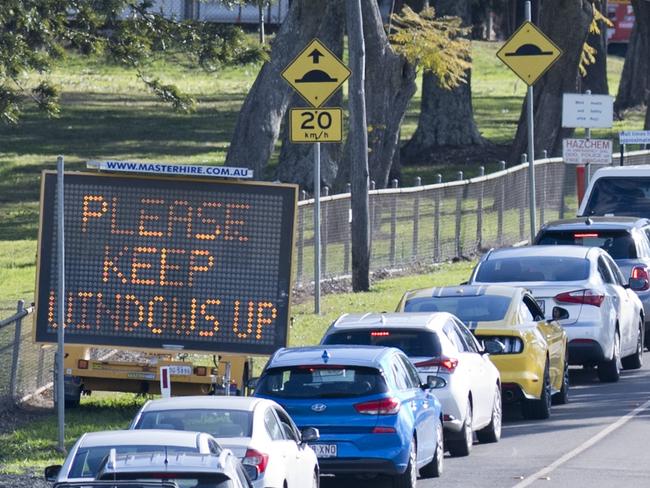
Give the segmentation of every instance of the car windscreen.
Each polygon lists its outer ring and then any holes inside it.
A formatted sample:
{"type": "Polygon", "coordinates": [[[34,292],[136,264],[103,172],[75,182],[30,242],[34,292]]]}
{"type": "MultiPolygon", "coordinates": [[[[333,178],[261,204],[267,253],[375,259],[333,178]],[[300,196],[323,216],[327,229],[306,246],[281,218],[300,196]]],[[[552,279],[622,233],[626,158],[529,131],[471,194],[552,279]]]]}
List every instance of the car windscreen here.
{"type": "Polygon", "coordinates": [[[536,243],[539,245],[578,245],[588,247],[599,247],[608,252],[613,259],[633,259],[637,258],[636,246],[633,238],[630,233],[624,230],[594,230],[586,229],[584,230],[554,230],[542,231],[536,243]]]}
{"type": "Polygon", "coordinates": [[[368,345],[390,347],[400,348],[408,357],[437,356],[441,355],[441,347],[439,339],[436,333],[431,331],[415,330],[411,330],[399,328],[380,328],[382,329],[341,331],[327,335],[323,340],[323,344],[362,345],[368,345]]]}
{"type": "Polygon", "coordinates": [[[112,446],[100,446],[84,448],[79,448],[72,463],[68,478],[93,478],[95,477],[109,455],[111,449],[115,449],[117,455],[124,454],[144,452],[166,452],[168,456],[179,453],[194,453],[198,452],[198,448],[181,447],[173,446],[130,445],[126,446],[112,446]]]}
{"type": "Polygon", "coordinates": [[[474,281],[481,283],[522,282],[553,282],[578,281],[587,279],[589,275],[589,260],[582,258],[555,256],[527,256],[523,257],[504,258],[494,257],[482,262],[474,281]]]}
{"type": "Polygon", "coordinates": [[[256,392],[264,396],[283,398],[306,398],[310,399],[323,398],[342,398],[357,397],[386,392],[387,388],[383,377],[379,370],[368,367],[329,365],[320,364],[281,368],[271,368],[264,373],[257,384],[256,392]]]}
{"type": "Polygon", "coordinates": [[[496,321],[503,320],[511,302],[511,297],[499,295],[458,295],[460,296],[422,297],[413,298],[406,301],[404,309],[405,312],[434,312],[438,311],[451,313],[467,324],[471,322],[496,321]]]}
{"type": "Polygon", "coordinates": [[[206,432],[218,438],[239,437],[250,437],[252,429],[252,412],[244,410],[226,409],[173,409],[175,410],[147,411],[143,412],[134,429],[165,429],[206,432]]]}
{"type": "Polygon", "coordinates": [[[596,180],[584,210],[584,215],[608,215],[650,217],[650,178],[636,177],[604,177],[596,180]]]}
{"type": "Polygon", "coordinates": [[[160,479],[173,482],[180,488],[239,488],[239,485],[234,483],[229,477],[222,473],[179,473],[167,470],[158,472],[156,471],[147,472],[111,473],[105,473],[101,479],[106,480],[131,480],[144,481],[160,479]]]}

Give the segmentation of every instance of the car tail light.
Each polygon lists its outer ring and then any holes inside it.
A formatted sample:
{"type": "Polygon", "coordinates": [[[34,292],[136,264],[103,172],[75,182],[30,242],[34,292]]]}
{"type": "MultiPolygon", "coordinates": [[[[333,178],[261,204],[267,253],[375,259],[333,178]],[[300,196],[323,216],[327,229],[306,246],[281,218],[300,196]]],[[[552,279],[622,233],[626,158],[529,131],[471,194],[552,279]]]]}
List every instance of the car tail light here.
{"type": "Polygon", "coordinates": [[[588,289],[583,289],[562,293],[555,296],[555,300],[559,302],[580,304],[591,305],[600,307],[606,296],[594,290],[588,289]]]}
{"type": "Polygon", "coordinates": [[[269,456],[254,449],[247,449],[242,464],[254,467],[257,469],[258,475],[264,473],[267,467],[268,463],[269,456]]]}
{"type": "Polygon", "coordinates": [[[359,413],[370,415],[390,415],[398,413],[401,405],[399,400],[392,398],[384,398],[384,399],[360,403],[354,405],[355,410],[359,413]]]}
{"type": "Polygon", "coordinates": [[[631,274],[631,278],[637,280],[645,280],[645,285],[641,288],[635,288],[635,291],[642,291],[650,289],[650,274],[648,273],[648,269],[642,266],[635,266],[632,270],[631,274]]]}
{"type": "Polygon", "coordinates": [[[599,236],[599,234],[597,233],[575,233],[574,236],[576,238],[595,238],[599,236]]]}
{"type": "Polygon", "coordinates": [[[432,358],[428,360],[422,361],[415,364],[416,368],[421,372],[435,372],[430,369],[432,368],[442,368],[446,370],[452,374],[456,368],[458,364],[458,359],[442,356],[437,358],[432,358]]]}
{"type": "Polygon", "coordinates": [[[485,342],[490,341],[496,341],[500,343],[503,347],[503,351],[500,353],[495,353],[491,352],[491,354],[517,354],[522,352],[524,348],[524,344],[521,338],[512,336],[484,336],[482,335],[477,337],[485,342]]]}
{"type": "Polygon", "coordinates": [[[377,434],[386,433],[396,433],[396,429],[392,427],[377,426],[373,428],[372,433],[379,433],[377,434]]]}

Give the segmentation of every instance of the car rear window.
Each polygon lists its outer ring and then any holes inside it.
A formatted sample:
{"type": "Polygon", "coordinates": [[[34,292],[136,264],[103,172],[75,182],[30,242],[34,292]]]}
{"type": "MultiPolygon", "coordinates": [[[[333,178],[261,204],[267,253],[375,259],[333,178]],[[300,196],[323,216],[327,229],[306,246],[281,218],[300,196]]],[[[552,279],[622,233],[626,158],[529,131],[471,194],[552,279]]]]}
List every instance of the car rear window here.
{"type": "Polygon", "coordinates": [[[511,297],[499,295],[485,295],[471,296],[466,295],[462,296],[437,297],[419,297],[408,300],[405,305],[404,312],[448,312],[453,314],[466,324],[472,322],[495,321],[503,320],[511,302],[511,297]]]}
{"type": "Polygon", "coordinates": [[[609,214],[627,216],[650,217],[650,178],[636,177],[611,177],[599,178],[595,182],[584,211],[584,215],[605,215],[609,214]]]}
{"type": "Polygon", "coordinates": [[[252,412],[248,411],[228,409],[174,409],[176,410],[153,411],[144,411],[134,429],[164,429],[205,432],[219,438],[238,437],[250,437],[252,428],[252,412]]]}
{"type": "Polygon", "coordinates": [[[383,377],[379,370],[373,368],[352,366],[326,365],[321,364],[282,368],[273,368],[266,371],[259,380],[256,390],[259,394],[273,397],[286,398],[341,398],[356,397],[386,392],[387,388],[383,377]]]}
{"type": "Polygon", "coordinates": [[[393,328],[383,328],[374,330],[364,330],[342,331],[330,334],[324,338],[323,344],[364,345],[369,345],[389,347],[394,347],[400,349],[409,357],[436,356],[441,355],[441,347],[439,339],[436,333],[431,331],[397,329],[393,328]]]}
{"type": "Polygon", "coordinates": [[[589,260],[582,258],[551,256],[528,256],[512,258],[491,258],[481,264],[478,272],[475,281],[481,283],[524,282],[540,282],[544,281],[551,282],[578,281],[587,279],[589,275],[589,260]]]}
{"type": "Polygon", "coordinates": [[[586,229],[582,230],[561,231],[555,230],[543,231],[540,235],[536,243],[539,245],[578,245],[588,247],[599,247],[608,252],[613,259],[633,259],[637,258],[636,246],[633,238],[627,231],[621,230],[614,231],[608,230],[596,230],[586,229]]]}
{"type": "Polygon", "coordinates": [[[102,476],[101,480],[135,480],[140,481],[163,480],[174,482],[180,488],[236,488],[237,486],[229,477],[221,473],[210,474],[200,473],[176,473],[165,470],[160,472],[155,471],[139,473],[135,472],[131,473],[107,473],[102,476]]]}

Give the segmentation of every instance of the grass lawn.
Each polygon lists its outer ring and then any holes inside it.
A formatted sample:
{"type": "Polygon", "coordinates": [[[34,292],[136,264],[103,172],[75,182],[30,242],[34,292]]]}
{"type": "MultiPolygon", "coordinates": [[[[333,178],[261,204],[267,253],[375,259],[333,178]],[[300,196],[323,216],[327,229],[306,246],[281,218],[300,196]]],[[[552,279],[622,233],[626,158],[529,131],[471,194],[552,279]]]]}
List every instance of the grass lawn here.
{"type": "MultiPolygon", "coordinates": [[[[414,288],[457,284],[467,279],[474,263],[443,264],[432,273],[388,279],[375,283],[369,292],[356,294],[348,293],[324,295],[321,302],[322,314],[318,316],[313,314],[313,302],[309,300],[292,308],[294,320],[290,334],[290,345],[317,344],[326,329],[342,312],[393,311],[404,291],[414,288]]],[[[18,473],[62,462],[62,458],[56,451],[57,425],[56,414],[52,412],[37,415],[11,432],[0,432],[0,473],[18,473]]],[[[80,408],[68,410],[66,414],[66,443],[68,449],[83,432],[126,428],[130,420],[146,399],[129,394],[94,393],[89,397],[83,397],[80,408]]],[[[264,360],[259,359],[255,361],[257,373],[263,365],[264,360]]]]}

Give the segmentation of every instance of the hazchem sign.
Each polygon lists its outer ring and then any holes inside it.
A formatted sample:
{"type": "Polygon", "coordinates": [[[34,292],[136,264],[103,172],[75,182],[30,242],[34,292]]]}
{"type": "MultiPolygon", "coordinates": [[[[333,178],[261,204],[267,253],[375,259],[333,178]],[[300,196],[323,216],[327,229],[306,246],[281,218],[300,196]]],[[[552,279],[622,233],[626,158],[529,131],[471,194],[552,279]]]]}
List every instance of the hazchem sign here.
{"type": "Polygon", "coordinates": [[[612,141],[603,139],[563,139],[563,159],[566,164],[595,164],[606,165],[611,164],[612,158],[612,141]]]}
{"type": "Polygon", "coordinates": [[[64,307],[66,343],[154,348],[181,348],[189,350],[268,354],[286,345],[297,186],[193,179],[65,173],[65,297],[57,297],[57,248],[56,173],[45,172],[42,179],[37,311],[35,338],[39,342],[56,342],[58,307],[64,307]]]}

